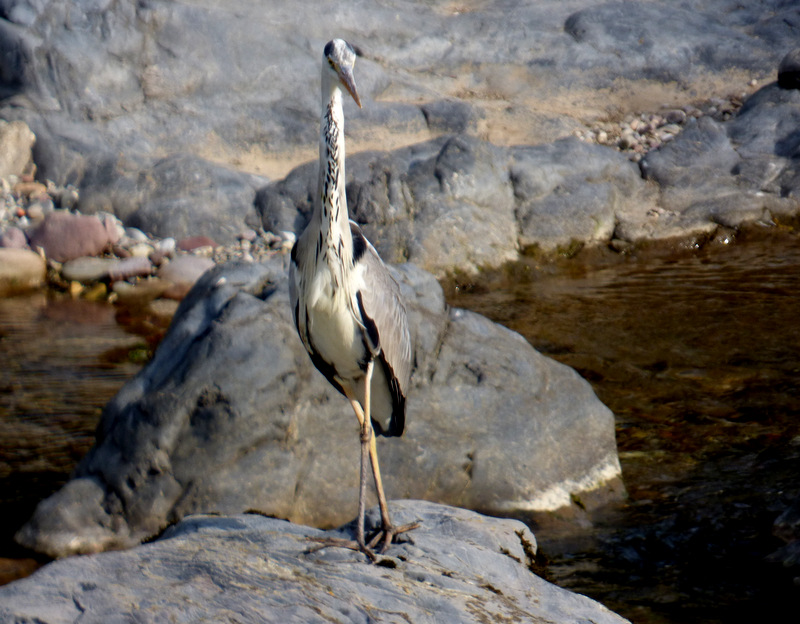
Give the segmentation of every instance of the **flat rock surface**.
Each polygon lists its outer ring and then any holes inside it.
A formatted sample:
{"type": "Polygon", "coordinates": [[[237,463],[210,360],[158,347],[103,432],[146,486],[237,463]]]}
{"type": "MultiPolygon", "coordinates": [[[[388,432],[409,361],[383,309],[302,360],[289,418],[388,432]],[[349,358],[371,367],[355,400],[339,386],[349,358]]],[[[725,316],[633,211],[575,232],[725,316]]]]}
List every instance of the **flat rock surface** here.
{"type": "MultiPolygon", "coordinates": [[[[592,600],[556,587],[530,572],[537,543],[527,527],[518,521],[489,518],[469,511],[418,501],[389,501],[397,523],[421,521],[421,526],[403,537],[372,565],[362,554],[347,549],[327,547],[312,552],[317,537],[353,538],[353,523],[334,531],[323,531],[257,515],[217,516],[193,516],[168,530],[159,540],[127,551],[71,558],[50,564],[31,577],[0,588],[0,620],[46,624],[135,622],[273,622],[283,624],[293,622],[530,622],[622,624],[626,621],[592,600]]],[[[379,520],[376,508],[368,514],[369,526],[379,520]]]]}

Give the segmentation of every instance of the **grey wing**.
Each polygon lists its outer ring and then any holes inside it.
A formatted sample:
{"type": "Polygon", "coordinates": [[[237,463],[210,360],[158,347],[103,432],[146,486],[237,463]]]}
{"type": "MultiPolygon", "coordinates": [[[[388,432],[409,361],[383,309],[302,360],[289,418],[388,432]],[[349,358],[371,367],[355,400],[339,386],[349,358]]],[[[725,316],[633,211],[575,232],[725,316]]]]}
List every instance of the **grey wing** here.
{"type": "Polygon", "coordinates": [[[399,286],[374,248],[366,239],[357,225],[351,223],[354,246],[354,260],[363,267],[365,287],[357,295],[367,334],[373,350],[379,350],[380,356],[387,370],[387,378],[392,386],[392,393],[403,409],[409,383],[412,365],[411,341],[406,310],[401,297],[399,286]]]}

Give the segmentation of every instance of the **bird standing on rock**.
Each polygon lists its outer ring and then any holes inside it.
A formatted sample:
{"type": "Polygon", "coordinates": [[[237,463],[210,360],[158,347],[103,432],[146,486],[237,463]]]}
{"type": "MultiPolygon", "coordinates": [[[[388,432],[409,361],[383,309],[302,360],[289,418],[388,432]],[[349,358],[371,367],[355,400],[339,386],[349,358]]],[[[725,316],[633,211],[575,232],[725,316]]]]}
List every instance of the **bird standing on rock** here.
{"type": "Polygon", "coordinates": [[[353,76],[356,55],[351,45],[340,39],[334,39],[325,45],[322,66],[322,108],[319,179],[310,222],[292,249],[290,269],[290,298],[297,331],[314,364],[335,388],[348,399],[359,421],[361,446],[360,486],[356,543],[339,540],[335,543],[360,550],[375,560],[373,549],[379,543],[384,551],[397,534],[416,528],[416,524],[394,527],[391,522],[380,475],[375,435],[400,436],[404,431],[406,397],[411,371],[411,349],[407,318],[398,285],[360,228],[349,218],[345,188],[345,147],[342,99],[344,89],[362,107],[353,76]],[[370,465],[376,486],[382,521],[382,530],[368,543],[364,535],[366,487],[370,465]]]}

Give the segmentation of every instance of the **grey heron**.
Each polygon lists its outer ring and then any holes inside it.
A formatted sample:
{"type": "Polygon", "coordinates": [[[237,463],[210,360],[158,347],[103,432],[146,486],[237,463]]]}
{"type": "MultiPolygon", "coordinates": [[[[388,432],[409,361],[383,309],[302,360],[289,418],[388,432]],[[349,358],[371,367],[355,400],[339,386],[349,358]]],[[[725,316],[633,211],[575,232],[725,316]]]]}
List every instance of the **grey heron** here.
{"type": "Polygon", "coordinates": [[[343,90],[350,94],[360,109],[361,103],[352,74],[356,55],[352,47],[342,39],[334,39],[325,45],[322,66],[322,109],[318,187],[310,221],[292,249],[290,269],[290,298],[297,331],[314,364],[335,388],[348,399],[359,421],[361,446],[360,483],[356,543],[340,543],[362,551],[374,560],[373,547],[382,542],[381,550],[385,550],[397,534],[415,528],[416,524],[397,527],[392,525],[383,489],[374,434],[399,437],[404,431],[406,394],[411,373],[412,357],[407,317],[398,285],[372,245],[365,237],[358,225],[349,218],[345,188],[345,154],[343,90]],[[381,511],[382,529],[367,545],[364,534],[366,487],[370,464],[381,511]]]}

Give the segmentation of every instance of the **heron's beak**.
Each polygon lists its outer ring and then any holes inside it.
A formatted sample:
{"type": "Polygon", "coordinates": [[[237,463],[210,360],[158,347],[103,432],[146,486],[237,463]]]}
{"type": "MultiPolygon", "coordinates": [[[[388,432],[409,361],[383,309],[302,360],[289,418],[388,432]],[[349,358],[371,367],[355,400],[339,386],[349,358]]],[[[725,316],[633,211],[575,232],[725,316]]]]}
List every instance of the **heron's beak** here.
{"type": "Polygon", "coordinates": [[[345,88],[353,98],[360,109],[362,107],[360,98],[358,94],[353,76],[352,71],[345,69],[341,69],[338,73],[340,79],[345,88]]]}

